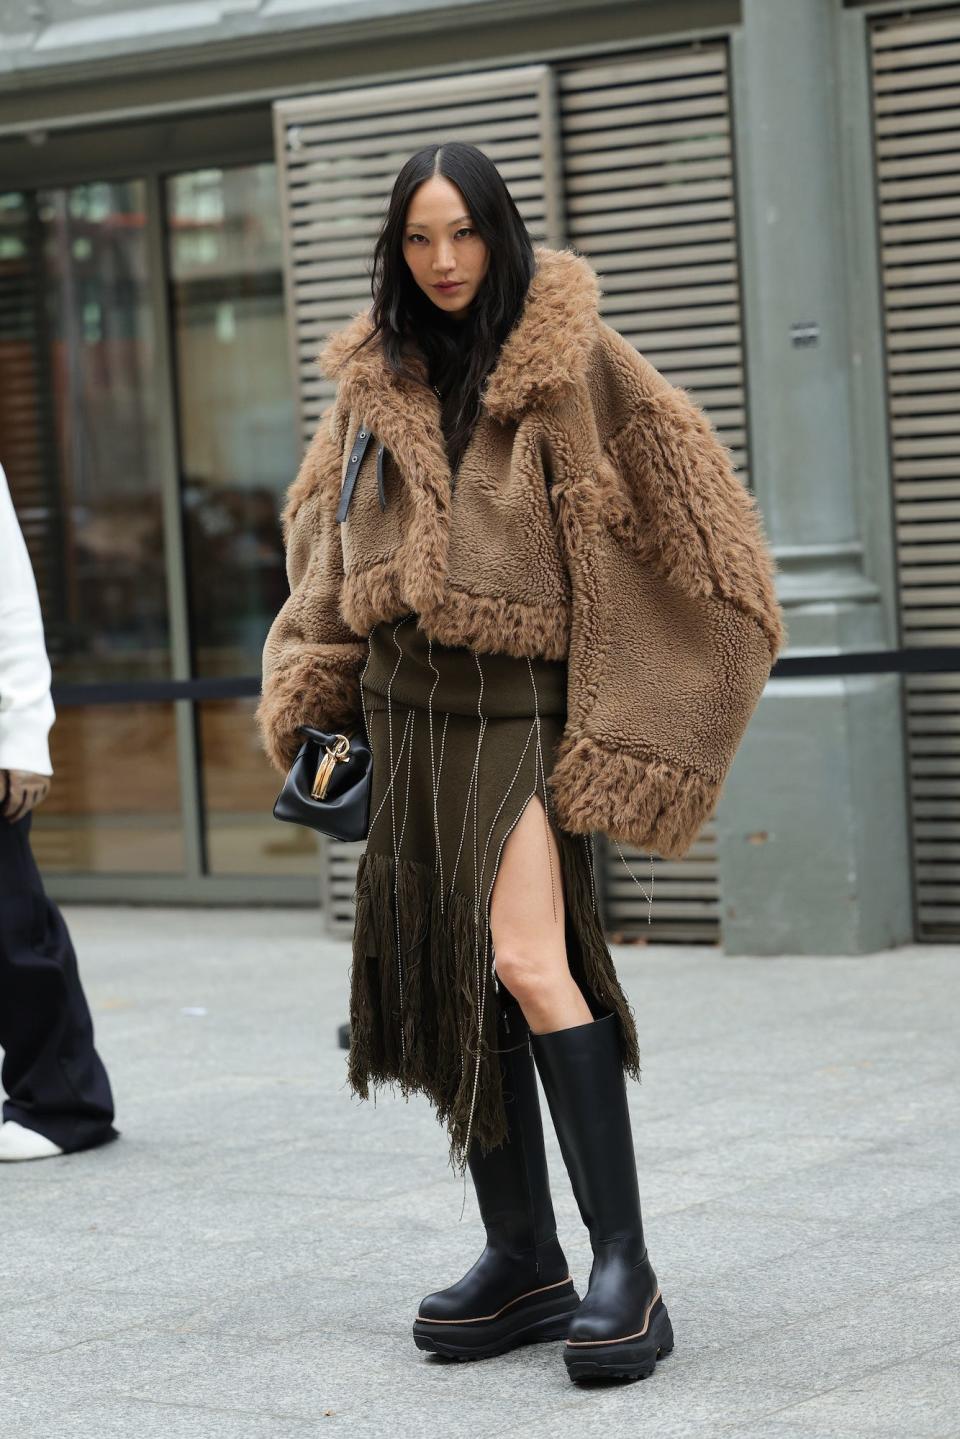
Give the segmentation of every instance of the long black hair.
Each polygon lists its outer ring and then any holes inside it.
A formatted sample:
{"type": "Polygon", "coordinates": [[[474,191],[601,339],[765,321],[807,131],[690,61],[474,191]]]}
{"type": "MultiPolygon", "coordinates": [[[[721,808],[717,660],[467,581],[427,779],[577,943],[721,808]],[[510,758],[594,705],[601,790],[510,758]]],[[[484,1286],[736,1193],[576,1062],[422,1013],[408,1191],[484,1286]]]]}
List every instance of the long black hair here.
{"type": "Polygon", "coordinates": [[[531,238],[501,175],[487,154],[468,142],[430,144],[415,152],[399,170],[373,251],[371,281],[373,301],[369,314],[374,327],[361,345],[374,344],[379,336],[389,369],[414,383],[436,384],[442,393],[444,419],[449,423],[448,450],[455,467],[480,412],[483,382],[496,363],[501,345],[520,315],[536,265],[531,238]],[[403,235],[408,205],[418,186],[435,175],[443,175],[461,191],[474,225],[489,250],[488,270],[465,317],[450,318],[424,294],[411,275],[403,253],[403,235]],[[427,363],[427,379],[409,369],[406,359],[418,352],[427,363]]]}

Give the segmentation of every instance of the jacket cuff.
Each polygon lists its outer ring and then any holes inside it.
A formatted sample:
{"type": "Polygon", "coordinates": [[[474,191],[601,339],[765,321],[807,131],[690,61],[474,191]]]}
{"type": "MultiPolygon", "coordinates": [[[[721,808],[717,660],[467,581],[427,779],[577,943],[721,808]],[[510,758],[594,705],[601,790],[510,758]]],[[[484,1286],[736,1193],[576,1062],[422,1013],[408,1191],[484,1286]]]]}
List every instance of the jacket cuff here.
{"type": "Polygon", "coordinates": [[[302,724],[311,724],[323,729],[332,729],[356,723],[362,713],[359,678],[360,666],[366,654],[365,643],[351,644],[319,644],[299,646],[289,658],[279,662],[269,673],[255,715],[266,754],[276,768],[286,775],[303,742],[296,728],[302,724]]]}
{"type": "Polygon", "coordinates": [[[50,777],[53,773],[49,745],[49,732],[55,719],[54,707],[48,690],[36,701],[0,712],[0,770],[21,770],[50,777]]]}
{"type": "Polygon", "coordinates": [[[557,750],[557,760],[547,783],[554,797],[557,820],[567,832],[588,834],[598,832],[669,859],[683,858],[714,809],[723,784],[696,771],[671,764],[655,757],[641,758],[618,749],[610,749],[589,736],[565,736],[557,750]]]}

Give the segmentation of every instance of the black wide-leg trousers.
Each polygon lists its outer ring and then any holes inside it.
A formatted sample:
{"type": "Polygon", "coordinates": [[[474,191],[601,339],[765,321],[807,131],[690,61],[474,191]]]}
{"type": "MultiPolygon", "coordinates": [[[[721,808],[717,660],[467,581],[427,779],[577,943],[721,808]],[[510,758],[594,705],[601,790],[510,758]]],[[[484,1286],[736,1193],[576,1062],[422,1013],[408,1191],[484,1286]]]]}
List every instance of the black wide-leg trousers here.
{"type": "Polygon", "coordinates": [[[92,1021],[78,973],[76,957],[67,927],[57,906],[47,897],[31,850],[29,836],[32,815],[12,824],[0,817],[0,1047],[4,1052],[1,1082],[7,1095],[2,1116],[40,1133],[68,1152],[92,1147],[115,1137],[113,1100],[108,1076],[95,1048],[92,1021]]]}

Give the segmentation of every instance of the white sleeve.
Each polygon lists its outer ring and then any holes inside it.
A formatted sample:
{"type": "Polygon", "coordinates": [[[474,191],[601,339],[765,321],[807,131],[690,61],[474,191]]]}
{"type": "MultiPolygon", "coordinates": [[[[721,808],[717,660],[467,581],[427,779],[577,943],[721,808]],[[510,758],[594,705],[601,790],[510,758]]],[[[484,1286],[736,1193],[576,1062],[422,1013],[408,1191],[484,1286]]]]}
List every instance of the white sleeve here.
{"type": "Polygon", "coordinates": [[[52,772],[48,736],[56,715],[50,693],[51,671],[46,650],[38,592],[26,546],[14,509],[4,471],[0,465],[0,769],[19,769],[50,776],[52,772]]]}

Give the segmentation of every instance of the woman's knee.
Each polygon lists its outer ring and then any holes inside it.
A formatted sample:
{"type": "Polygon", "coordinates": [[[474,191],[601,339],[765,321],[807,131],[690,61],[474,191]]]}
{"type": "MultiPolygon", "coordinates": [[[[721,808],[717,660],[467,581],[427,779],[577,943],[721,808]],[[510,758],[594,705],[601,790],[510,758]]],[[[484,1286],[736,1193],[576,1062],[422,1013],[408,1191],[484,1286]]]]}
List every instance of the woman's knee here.
{"type": "Polygon", "coordinates": [[[494,951],[494,966],[498,979],[520,1003],[536,999],[556,984],[559,974],[558,957],[544,952],[532,952],[524,945],[508,945],[494,951]]]}

